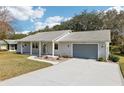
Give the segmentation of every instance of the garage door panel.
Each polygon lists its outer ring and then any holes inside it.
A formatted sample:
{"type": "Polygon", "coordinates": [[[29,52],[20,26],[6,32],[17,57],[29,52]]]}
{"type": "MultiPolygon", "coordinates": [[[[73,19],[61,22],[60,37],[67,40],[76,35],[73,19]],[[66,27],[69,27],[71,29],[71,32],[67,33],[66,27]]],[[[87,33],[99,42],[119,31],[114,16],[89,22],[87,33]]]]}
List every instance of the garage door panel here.
{"type": "Polygon", "coordinates": [[[83,58],[89,58],[96,59],[97,58],[98,50],[98,45],[96,44],[73,44],[73,55],[74,57],[83,58]]]}

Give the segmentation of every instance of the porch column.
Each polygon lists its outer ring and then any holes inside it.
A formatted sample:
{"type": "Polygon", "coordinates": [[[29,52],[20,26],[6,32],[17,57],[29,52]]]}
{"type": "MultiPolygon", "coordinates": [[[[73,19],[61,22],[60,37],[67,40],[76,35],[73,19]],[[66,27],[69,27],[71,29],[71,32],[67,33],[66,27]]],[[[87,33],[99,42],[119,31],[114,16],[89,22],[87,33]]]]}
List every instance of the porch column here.
{"type": "Polygon", "coordinates": [[[54,56],[54,40],[52,43],[52,56],[54,56]]]}
{"type": "Polygon", "coordinates": [[[30,55],[32,55],[32,42],[30,42],[30,55]]]}
{"type": "Polygon", "coordinates": [[[20,46],[21,44],[21,54],[23,54],[23,43],[21,42],[20,46]]]}
{"type": "Polygon", "coordinates": [[[39,58],[41,55],[41,42],[39,42],[39,58]]]}

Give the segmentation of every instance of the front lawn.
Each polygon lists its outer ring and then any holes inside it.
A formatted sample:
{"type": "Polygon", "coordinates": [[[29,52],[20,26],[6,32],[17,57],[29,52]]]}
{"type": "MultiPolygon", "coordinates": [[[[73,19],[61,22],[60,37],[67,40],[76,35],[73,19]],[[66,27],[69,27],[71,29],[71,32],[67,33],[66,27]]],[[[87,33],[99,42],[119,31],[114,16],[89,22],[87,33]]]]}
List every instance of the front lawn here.
{"type": "Polygon", "coordinates": [[[48,63],[43,62],[39,62],[30,60],[27,59],[28,55],[24,55],[13,53],[15,52],[0,52],[0,80],[4,80],[10,78],[26,73],[36,70],[47,67],[53,65],[48,63]]]}
{"type": "Polygon", "coordinates": [[[117,53],[115,54],[120,58],[119,63],[120,66],[122,71],[123,77],[124,75],[124,55],[117,53]]]}
{"type": "Polygon", "coordinates": [[[120,52],[120,48],[119,50],[120,46],[112,46],[111,44],[110,49],[111,54],[118,56],[120,59],[118,63],[119,63],[123,76],[124,76],[124,54],[121,54],[120,52]]]}

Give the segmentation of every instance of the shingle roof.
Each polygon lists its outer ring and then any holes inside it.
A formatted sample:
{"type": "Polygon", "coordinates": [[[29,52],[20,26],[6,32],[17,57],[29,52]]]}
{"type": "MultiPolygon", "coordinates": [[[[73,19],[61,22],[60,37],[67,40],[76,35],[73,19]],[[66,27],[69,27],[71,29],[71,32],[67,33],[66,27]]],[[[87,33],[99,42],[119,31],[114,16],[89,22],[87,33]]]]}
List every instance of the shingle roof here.
{"type": "Polygon", "coordinates": [[[0,40],[0,45],[5,44],[7,44],[4,40],[0,40]]]}
{"type": "Polygon", "coordinates": [[[102,42],[106,41],[110,42],[110,30],[100,30],[96,31],[92,31],[78,32],[73,32],[66,36],[62,38],[57,40],[59,42],[69,42],[67,41],[72,42],[79,42],[77,41],[82,42],[100,42],[98,41],[102,42]]]}
{"type": "Polygon", "coordinates": [[[109,42],[111,41],[110,36],[110,30],[105,30],[89,31],[84,31],[76,32],[72,32],[69,30],[61,30],[63,31],[58,31],[46,32],[42,32],[32,35],[26,37],[19,40],[17,41],[25,41],[23,42],[30,41],[49,41],[56,40],[58,42],[109,42]],[[62,36],[66,34],[68,35],[61,37],[62,36]],[[68,34],[66,33],[70,33],[71,34],[68,34]]]}
{"type": "Polygon", "coordinates": [[[17,44],[17,40],[4,40],[9,44],[17,44]]]}
{"type": "Polygon", "coordinates": [[[17,40],[0,40],[0,44],[17,44],[17,40]]]}
{"type": "Polygon", "coordinates": [[[70,30],[62,30],[60,31],[56,31],[46,32],[42,32],[32,35],[26,37],[19,40],[17,41],[51,41],[56,39],[65,34],[70,32],[70,30]]]}

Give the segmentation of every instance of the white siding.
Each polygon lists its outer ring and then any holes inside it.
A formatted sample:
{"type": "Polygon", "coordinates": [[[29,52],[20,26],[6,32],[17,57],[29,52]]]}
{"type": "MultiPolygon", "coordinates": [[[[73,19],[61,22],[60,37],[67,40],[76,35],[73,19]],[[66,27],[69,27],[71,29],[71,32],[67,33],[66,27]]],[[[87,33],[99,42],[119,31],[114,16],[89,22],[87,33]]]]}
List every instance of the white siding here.
{"type": "Polygon", "coordinates": [[[26,42],[27,43],[23,43],[23,53],[30,53],[30,43],[26,42]]]}
{"type": "Polygon", "coordinates": [[[101,57],[106,58],[106,43],[99,43],[99,59],[101,57]]]}
{"type": "MultiPolygon", "coordinates": [[[[62,55],[67,56],[73,57],[73,44],[80,44],[78,43],[82,44],[80,43],[85,44],[98,44],[98,58],[101,57],[103,57],[107,59],[109,55],[109,42],[105,42],[97,43],[99,42],[91,43],[85,43],[81,42],[75,43],[63,42],[59,42],[58,45],[58,50],[55,50],[55,55],[57,55],[64,56],[62,55]]],[[[44,42],[45,45],[46,43],[46,54],[52,54],[52,42],[44,42]]],[[[23,47],[23,52],[25,53],[29,53],[30,51],[30,44],[28,43],[27,42],[28,46],[23,47]]],[[[38,54],[39,53],[39,49],[38,48],[36,49],[33,48],[32,51],[33,54],[38,54]]],[[[18,43],[17,48],[17,52],[20,52],[21,51],[20,47],[20,43],[18,43]]],[[[43,42],[41,42],[41,54],[43,54],[43,42]]]]}
{"type": "Polygon", "coordinates": [[[67,42],[63,43],[58,43],[58,50],[55,50],[55,55],[58,55],[63,56],[64,55],[72,57],[71,56],[71,43],[65,43],[67,42]]]}
{"type": "Polygon", "coordinates": [[[109,56],[109,42],[106,42],[106,58],[110,57],[109,56]]]}
{"type": "Polygon", "coordinates": [[[20,53],[21,51],[21,43],[19,41],[17,44],[17,52],[20,53]]]}
{"type": "Polygon", "coordinates": [[[106,58],[106,61],[109,56],[109,42],[105,42],[103,43],[99,43],[99,57],[103,57],[106,58]]]}
{"type": "Polygon", "coordinates": [[[64,42],[66,43],[62,42],[64,43],[58,43],[58,50],[55,50],[55,55],[59,55],[63,56],[61,55],[73,56],[73,44],[80,44],[78,43],[83,44],[98,44],[98,58],[101,57],[103,57],[107,59],[109,55],[109,42],[107,42],[101,43],[103,42],[99,43],[98,42],[92,43],[85,43],[81,42],[75,43],[64,42]]]}
{"type": "Polygon", "coordinates": [[[52,54],[52,41],[51,43],[49,42],[47,43],[46,44],[46,54],[52,54]]]}
{"type": "MultiPolygon", "coordinates": [[[[23,53],[30,53],[30,43],[29,42],[25,42],[25,44],[23,41],[23,53]],[[25,45],[26,43],[26,47],[25,45]]],[[[21,43],[19,41],[17,44],[17,52],[21,52],[21,43]]]]}
{"type": "Polygon", "coordinates": [[[7,45],[6,44],[2,44],[1,46],[0,44],[0,50],[7,50],[7,45]]]}
{"type": "Polygon", "coordinates": [[[41,42],[41,54],[43,54],[43,44],[46,44],[46,54],[52,54],[52,43],[48,42],[41,42]]]}

